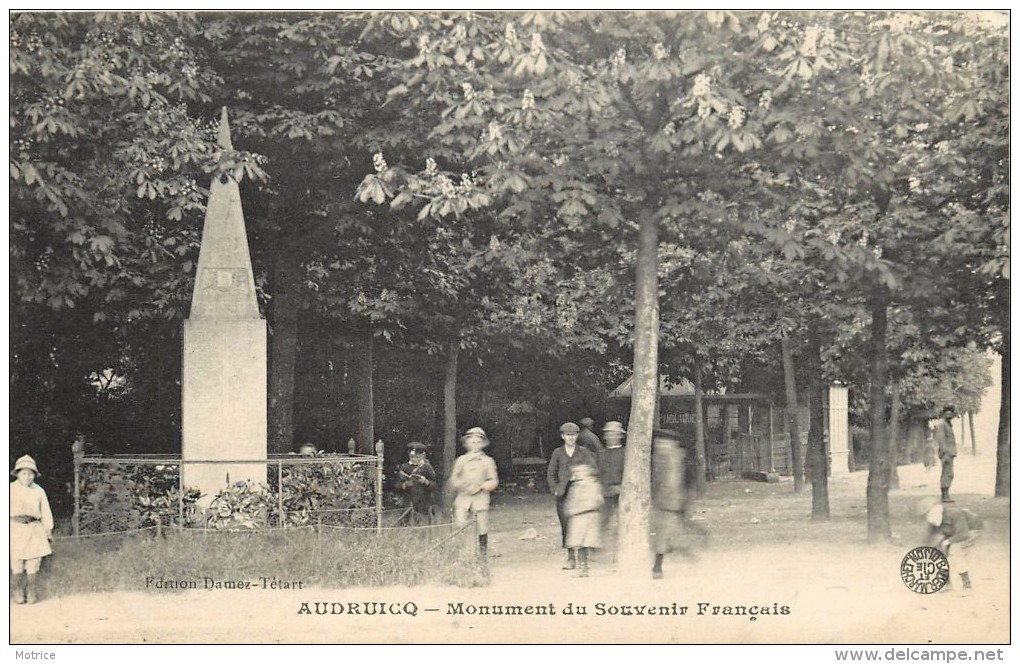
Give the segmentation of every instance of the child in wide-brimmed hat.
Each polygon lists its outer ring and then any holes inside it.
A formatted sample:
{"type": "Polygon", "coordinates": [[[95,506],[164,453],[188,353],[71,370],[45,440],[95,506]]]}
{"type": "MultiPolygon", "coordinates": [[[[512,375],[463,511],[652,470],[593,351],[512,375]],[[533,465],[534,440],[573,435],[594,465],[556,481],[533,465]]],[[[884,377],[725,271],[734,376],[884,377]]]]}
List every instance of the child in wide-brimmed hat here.
{"type": "Polygon", "coordinates": [[[450,475],[449,486],[456,494],[454,501],[454,522],[459,526],[467,523],[468,515],[473,513],[476,519],[478,547],[483,556],[487,553],[487,539],[488,514],[490,503],[490,493],[498,488],[497,469],[494,460],[482,451],[488,446],[489,440],[484,430],[480,426],[467,430],[460,440],[468,452],[456,459],[450,475]]]}
{"type": "Polygon", "coordinates": [[[46,493],[35,481],[40,472],[32,456],[25,455],[18,459],[11,474],[16,478],[10,485],[10,552],[12,576],[12,587],[15,603],[35,603],[38,599],[36,580],[41,564],[42,557],[53,553],[50,544],[54,524],[46,493]]]}

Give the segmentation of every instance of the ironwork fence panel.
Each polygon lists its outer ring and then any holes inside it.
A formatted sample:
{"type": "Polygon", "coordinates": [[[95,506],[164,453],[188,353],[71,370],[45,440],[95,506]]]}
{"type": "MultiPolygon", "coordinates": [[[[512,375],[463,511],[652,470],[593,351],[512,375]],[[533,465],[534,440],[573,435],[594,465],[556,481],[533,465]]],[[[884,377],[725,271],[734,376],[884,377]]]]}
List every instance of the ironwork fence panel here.
{"type": "MultiPolygon", "coordinates": [[[[383,443],[378,441],[375,455],[327,454],[310,456],[271,455],[265,460],[267,479],[264,484],[235,483],[218,493],[205,510],[198,509],[199,491],[181,486],[182,458],[174,455],[87,455],[76,453],[74,459],[74,509],[71,529],[75,536],[146,528],[193,527],[224,529],[253,529],[324,525],[381,529],[383,524],[383,443]]],[[[188,465],[253,463],[252,460],[189,460],[188,465]]]]}

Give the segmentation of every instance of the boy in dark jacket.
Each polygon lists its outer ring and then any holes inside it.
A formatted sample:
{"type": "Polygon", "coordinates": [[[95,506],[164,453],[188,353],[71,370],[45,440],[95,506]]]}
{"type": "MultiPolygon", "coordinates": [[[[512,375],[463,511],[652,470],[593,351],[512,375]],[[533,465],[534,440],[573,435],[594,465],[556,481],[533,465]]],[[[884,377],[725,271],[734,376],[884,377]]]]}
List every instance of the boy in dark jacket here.
{"type": "Polygon", "coordinates": [[[405,506],[410,508],[409,520],[412,525],[419,525],[431,522],[432,508],[435,503],[435,496],[437,487],[436,474],[426,457],[427,447],[419,442],[411,442],[408,446],[408,461],[400,466],[398,473],[397,488],[405,495],[405,506]]]}

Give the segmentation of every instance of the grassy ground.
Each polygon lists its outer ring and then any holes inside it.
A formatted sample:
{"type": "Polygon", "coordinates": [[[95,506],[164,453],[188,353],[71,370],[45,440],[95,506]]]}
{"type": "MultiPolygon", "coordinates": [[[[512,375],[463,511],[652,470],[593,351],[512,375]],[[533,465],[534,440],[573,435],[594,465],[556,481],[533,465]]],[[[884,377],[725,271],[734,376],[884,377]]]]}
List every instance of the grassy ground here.
{"type": "MultiPolygon", "coordinates": [[[[194,580],[202,588],[207,577],[220,580],[269,578],[301,580],[305,585],[333,587],[436,584],[469,587],[488,583],[487,567],[474,556],[467,555],[450,525],[429,528],[406,528],[371,531],[323,528],[320,534],[311,528],[246,532],[172,530],[159,537],[153,529],[140,534],[57,540],[40,578],[42,595],[52,597],[87,592],[137,590],[140,582],[144,589],[153,589],[156,580],[194,580]]],[[[160,591],[178,592],[190,589],[171,583],[160,591]]]]}

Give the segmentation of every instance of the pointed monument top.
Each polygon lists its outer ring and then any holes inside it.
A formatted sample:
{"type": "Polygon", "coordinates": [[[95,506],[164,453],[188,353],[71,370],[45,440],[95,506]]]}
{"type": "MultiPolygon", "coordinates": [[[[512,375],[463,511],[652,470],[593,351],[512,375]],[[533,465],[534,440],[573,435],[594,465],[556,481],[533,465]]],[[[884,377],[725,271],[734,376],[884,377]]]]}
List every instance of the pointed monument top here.
{"type": "Polygon", "coordinates": [[[222,109],[221,118],[218,135],[218,144],[225,149],[233,149],[228,119],[227,107],[225,105],[222,109]]]}
{"type": "MultiPolygon", "coordinates": [[[[256,320],[260,318],[237,178],[224,173],[212,176],[209,191],[189,320],[256,320]]],[[[218,134],[218,143],[221,149],[232,149],[227,110],[223,107],[218,134]]]]}

